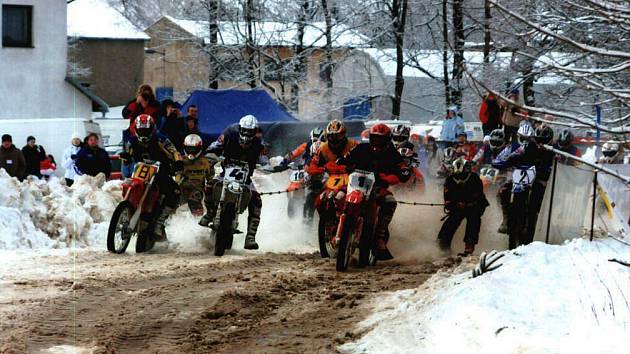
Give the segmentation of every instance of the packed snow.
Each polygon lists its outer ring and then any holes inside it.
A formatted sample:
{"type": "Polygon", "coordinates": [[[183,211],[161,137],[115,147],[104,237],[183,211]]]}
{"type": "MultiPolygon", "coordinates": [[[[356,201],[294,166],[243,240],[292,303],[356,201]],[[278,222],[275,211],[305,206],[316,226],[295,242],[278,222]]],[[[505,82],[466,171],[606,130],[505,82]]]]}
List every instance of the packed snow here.
{"type": "Polygon", "coordinates": [[[121,198],[120,181],[106,181],[103,175],[95,177],[80,176],[72,187],[68,187],[60,180],[54,177],[48,182],[41,180],[30,178],[22,182],[10,177],[4,170],[0,170],[0,249],[41,248],[58,248],[71,246],[84,247],[104,243],[102,235],[106,233],[109,219],[116,205],[121,198]]]}
{"type": "Polygon", "coordinates": [[[150,40],[149,36],[133,24],[117,10],[111,6],[104,0],[74,0],[68,4],[67,13],[67,30],[68,36],[84,38],[102,38],[117,39],[150,40]]]}
{"type": "Polygon", "coordinates": [[[359,326],[368,332],[356,342],[343,345],[340,349],[346,353],[596,353],[627,353],[627,340],[630,336],[630,268],[608,260],[615,259],[630,262],[630,246],[610,238],[591,241],[576,239],[564,245],[548,245],[538,242],[507,252],[501,268],[473,279],[469,270],[460,274],[441,273],[417,289],[399,291],[381,299],[375,305],[375,312],[359,326]]]}

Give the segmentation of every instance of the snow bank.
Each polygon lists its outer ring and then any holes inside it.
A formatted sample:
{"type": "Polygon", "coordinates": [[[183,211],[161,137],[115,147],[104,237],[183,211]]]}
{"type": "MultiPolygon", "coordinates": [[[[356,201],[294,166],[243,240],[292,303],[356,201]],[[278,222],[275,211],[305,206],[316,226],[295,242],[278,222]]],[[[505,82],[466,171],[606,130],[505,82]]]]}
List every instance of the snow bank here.
{"type": "Polygon", "coordinates": [[[65,247],[76,241],[78,246],[89,246],[104,243],[106,226],[114,208],[120,199],[120,181],[105,182],[104,176],[93,177],[83,176],[78,178],[70,189],[54,177],[48,182],[35,179],[29,179],[22,182],[8,176],[4,170],[0,170],[0,249],[65,247]]]}
{"type": "Polygon", "coordinates": [[[590,242],[581,238],[561,246],[547,245],[537,242],[508,254],[504,259],[504,265],[496,271],[472,279],[469,272],[456,275],[445,274],[437,275],[420,288],[396,292],[376,304],[376,312],[359,326],[369,331],[356,342],[343,345],[340,349],[347,353],[618,353],[627,352],[627,340],[630,336],[630,268],[608,260],[614,258],[630,261],[630,247],[611,239],[590,242]]]}

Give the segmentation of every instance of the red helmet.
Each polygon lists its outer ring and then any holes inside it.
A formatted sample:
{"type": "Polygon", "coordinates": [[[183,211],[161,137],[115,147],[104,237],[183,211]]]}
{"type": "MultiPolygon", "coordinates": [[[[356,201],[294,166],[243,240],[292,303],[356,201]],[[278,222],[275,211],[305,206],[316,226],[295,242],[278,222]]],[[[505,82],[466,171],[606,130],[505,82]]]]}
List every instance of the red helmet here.
{"type": "Polygon", "coordinates": [[[385,124],[380,123],[371,127],[369,136],[369,140],[370,144],[374,150],[379,151],[384,149],[387,145],[391,143],[392,135],[391,129],[385,124]]]}
{"type": "Polygon", "coordinates": [[[137,116],[135,120],[135,133],[138,138],[139,142],[147,142],[151,139],[154,134],[156,129],[155,124],[154,118],[147,114],[142,114],[137,116]]]}

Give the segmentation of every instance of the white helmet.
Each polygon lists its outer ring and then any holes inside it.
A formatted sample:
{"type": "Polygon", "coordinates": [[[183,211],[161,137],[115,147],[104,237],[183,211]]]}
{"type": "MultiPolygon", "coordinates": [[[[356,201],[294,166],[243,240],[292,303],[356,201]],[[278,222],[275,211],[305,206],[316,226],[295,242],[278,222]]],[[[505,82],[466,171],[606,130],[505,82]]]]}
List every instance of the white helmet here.
{"type": "Polygon", "coordinates": [[[203,142],[199,135],[194,134],[190,134],[184,139],[183,148],[186,156],[189,160],[193,160],[197,158],[201,155],[203,148],[203,142]]]}
{"type": "Polygon", "coordinates": [[[605,157],[610,158],[614,157],[618,152],[620,149],[620,144],[616,142],[612,141],[607,141],[602,147],[602,153],[605,157]]]}
{"type": "Polygon", "coordinates": [[[527,122],[521,122],[521,123],[517,133],[519,144],[523,144],[530,141],[529,140],[534,136],[534,130],[531,125],[527,122]]]}
{"type": "Polygon", "coordinates": [[[255,116],[251,115],[246,115],[240,119],[239,124],[239,139],[241,144],[249,144],[255,137],[258,130],[258,122],[255,116]]]}

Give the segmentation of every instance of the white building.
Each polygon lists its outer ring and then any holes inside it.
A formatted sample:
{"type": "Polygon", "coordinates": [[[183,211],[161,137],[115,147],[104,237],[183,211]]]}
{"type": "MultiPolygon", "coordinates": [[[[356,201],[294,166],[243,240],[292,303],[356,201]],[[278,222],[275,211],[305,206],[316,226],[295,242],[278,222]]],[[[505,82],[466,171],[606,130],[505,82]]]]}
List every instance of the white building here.
{"type": "Polygon", "coordinates": [[[0,48],[0,114],[0,134],[11,133],[15,145],[20,148],[25,144],[27,136],[32,135],[38,139],[38,143],[42,145],[59,160],[65,147],[69,145],[73,131],[82,135],[92,131],[98,132],[98,125],[91,123],[93,104],[96,109],[107,110],[107,105],[87,89],[82,87],[74,80],[66,76],[68,64],[67,53],[66,0],[0,0],[2,44],[0,48]]]}

